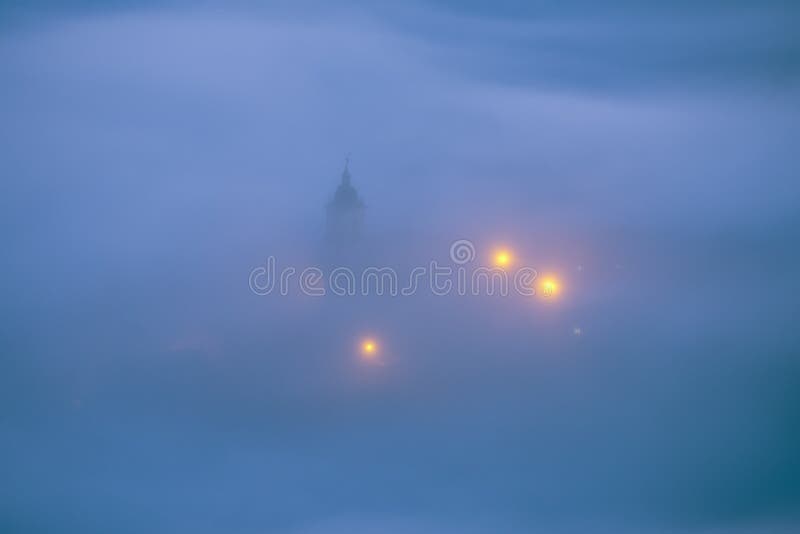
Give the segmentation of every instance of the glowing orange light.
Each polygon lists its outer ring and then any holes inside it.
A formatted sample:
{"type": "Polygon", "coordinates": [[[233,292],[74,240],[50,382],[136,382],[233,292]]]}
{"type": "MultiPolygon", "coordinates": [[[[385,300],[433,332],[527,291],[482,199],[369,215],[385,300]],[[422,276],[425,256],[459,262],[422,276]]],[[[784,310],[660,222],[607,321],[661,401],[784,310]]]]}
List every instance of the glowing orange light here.
{"type": "Polygon", "coordinates": [[[373,357],[377,355],[378,351],[378,347],[377,342],[371,339],[364,339],[361,344],[361,352],[364,357],[368,359],[373,357]]]}
{"type": "Polygon", "coordinates": [[[513,261],[513,257],[510,251],[502,249],[495,252],[493,260],[494,260],[494,265],[498,267],[505,267],[510,265],[513,261]]]}
{"type": "Polygon", "coordinates": [[[551,276],[546,276],[541,280],[539,284],[539,288],[541,295],[545,298],[552,298],[557,296],[560,291],[560,283],[555,277],[551,276]]]}

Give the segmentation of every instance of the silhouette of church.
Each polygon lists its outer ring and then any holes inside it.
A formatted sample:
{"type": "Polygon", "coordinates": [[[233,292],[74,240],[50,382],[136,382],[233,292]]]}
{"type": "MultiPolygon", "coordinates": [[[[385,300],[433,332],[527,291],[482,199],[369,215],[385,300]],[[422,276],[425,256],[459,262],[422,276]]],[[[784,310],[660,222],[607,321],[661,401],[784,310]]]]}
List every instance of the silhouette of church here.
{"type": "Polygon", "coordinates": [[[333,245],[339,247],[351,245],[358,241],[362,230],[365,206],[358,193],[351,183],[351,176],[349,170],[349,155],[346,160],[340,183],[331,201],[327,204],[326,239],[333,245]]]}

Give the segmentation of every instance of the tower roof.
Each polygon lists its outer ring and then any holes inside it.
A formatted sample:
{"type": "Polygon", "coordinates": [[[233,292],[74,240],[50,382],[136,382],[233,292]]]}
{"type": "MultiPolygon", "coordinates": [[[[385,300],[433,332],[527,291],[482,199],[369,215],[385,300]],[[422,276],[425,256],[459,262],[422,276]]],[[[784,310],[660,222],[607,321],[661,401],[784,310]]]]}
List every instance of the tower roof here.
{"type": "Polygon", "coordinates": [[[350,186],[351,180],[351,176],[349,170],[349,161],[350,157],[348,153],[345,160],[345,166],[341,178],[342,178],[341,183],[343,185],[350,186]]]}
{"type": "Polygon", "coordinates": [[[351,175],[349,169],[349,154],[345,161],[345,166],[341,176],[341,182],[336,191],[332,200],[328,206],[338,210],[360,209],[363,208],[363,203],[359,196],[357,190],[351,185],[351,175]]]}
{"type": "Polygon", "coordinates": [[[364,210],[364,205],[356,190],[351,183],[351,176],[349,170],[349,154],[345,161],[345,166],[341,176],[341,182],[338,186],[333,197],[327,206],[327,236],[331,242],[340,244],[355,243],[360,233],[364,210]]]}

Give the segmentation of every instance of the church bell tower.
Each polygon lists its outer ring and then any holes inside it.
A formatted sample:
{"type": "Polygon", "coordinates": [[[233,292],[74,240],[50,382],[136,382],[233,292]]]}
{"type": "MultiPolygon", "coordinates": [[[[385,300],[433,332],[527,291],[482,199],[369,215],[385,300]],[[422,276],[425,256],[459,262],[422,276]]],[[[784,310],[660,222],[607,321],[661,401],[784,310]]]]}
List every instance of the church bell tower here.
{"type": "Polygon", "coordinates": [[[359,239],[362,229],[365,206],[358,193],[351,183],[351,176],[349,170],[349,155],[345,162],[345,166],[341,176],[341,182],[337,188],[333,198],[327,205],[326,238],[329,243],[337,247],[344,247],[355,244],[359,239]]]}

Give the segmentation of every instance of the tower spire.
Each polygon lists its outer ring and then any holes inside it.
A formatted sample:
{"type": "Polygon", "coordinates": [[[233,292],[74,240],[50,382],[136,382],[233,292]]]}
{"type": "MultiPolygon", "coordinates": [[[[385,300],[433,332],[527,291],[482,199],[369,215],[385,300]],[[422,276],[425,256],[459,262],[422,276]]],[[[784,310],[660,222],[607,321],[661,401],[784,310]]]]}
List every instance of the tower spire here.
{"type": "Polygon", "coordinates": [[[341,183],[337,188],[332,199],[327,206],[327,218],[326,223],[328,240],[338,247],[350,245],[358,240],[364,216],[364,205],[356,190],[351,184],[351,178],[349,170],[350,153],[345,157],[345,164],[342,173],[341,183]]]}
{"type": "Polygon", "coordinates": [[[351,178],[349,170],[350,153],[347,153],[345,160],[345,166],[342,175],[342,185],[350,187],[351,183],[351,178]]]}

